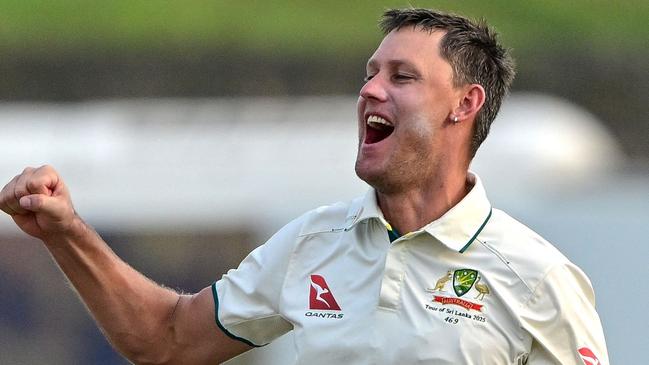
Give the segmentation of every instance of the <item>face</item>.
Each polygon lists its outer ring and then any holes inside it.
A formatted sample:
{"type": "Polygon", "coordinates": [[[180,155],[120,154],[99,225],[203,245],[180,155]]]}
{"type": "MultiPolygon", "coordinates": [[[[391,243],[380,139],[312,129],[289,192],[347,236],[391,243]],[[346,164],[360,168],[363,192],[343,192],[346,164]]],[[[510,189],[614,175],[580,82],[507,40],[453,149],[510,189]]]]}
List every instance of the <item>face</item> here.
{"type": "Polygon", "coordinates": [[[360,92],[357,106],[359,133],[359,145],[356,166],[357,175],[380,192],[388,193],[405,189],[412,185],[429,183],[429,179],[444,161],[447,152],[445,148],[450,137],[449,127],[450,123],[449,117],[459,99],[459,91],[453,87],[451,65],[439,56],[439,44],[443,33],[439,31],[432,33],[409,27],[388,34],[368,62],[366,82],[360,92]]]}

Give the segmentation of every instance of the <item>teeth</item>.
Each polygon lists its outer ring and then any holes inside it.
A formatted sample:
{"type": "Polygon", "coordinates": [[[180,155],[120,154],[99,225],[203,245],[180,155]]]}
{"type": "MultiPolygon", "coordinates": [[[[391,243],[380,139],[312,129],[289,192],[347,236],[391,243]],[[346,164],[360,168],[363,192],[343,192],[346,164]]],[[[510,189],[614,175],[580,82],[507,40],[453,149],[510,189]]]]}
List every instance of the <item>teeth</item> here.
{"type": "Polygon", "coordinates": [[[376,115],[370,115],[367,119],[367,124],[380,124],[392,127],[393,125],[389,122],[381,117],[376,115]]]}

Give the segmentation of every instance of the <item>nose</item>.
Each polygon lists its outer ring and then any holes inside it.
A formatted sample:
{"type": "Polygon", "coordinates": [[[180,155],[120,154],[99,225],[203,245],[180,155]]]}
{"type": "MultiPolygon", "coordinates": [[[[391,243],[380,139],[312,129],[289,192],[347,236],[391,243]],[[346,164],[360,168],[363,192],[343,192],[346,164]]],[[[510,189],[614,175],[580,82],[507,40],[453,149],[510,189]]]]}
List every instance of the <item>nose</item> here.
{"type": "Polygon", "coordinates": [[[360,96],[365,99],[368,100],[384,101],[387,100],[387,91],[385,87],[384,83],[379,74],[376,74],[364,84],[360,91],[360,96]]]}

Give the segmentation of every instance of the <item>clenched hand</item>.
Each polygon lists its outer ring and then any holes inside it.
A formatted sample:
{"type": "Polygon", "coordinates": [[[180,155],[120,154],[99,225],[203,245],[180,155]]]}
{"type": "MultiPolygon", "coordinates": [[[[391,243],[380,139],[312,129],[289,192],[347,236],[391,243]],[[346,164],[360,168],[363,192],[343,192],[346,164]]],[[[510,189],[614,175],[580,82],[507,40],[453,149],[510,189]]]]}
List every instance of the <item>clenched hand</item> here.
{"type": "Polygon", "coordinates": [[[32,236],[44,240],[48,237],[60,234],[73,234],[80,221],[74,210],[67,187],[56,171],[50,166],[45,165],[37,168],[28,167],[20,174],[14,177],[0,192],[0,209],[10,215],[21,230],[32,236]]]}

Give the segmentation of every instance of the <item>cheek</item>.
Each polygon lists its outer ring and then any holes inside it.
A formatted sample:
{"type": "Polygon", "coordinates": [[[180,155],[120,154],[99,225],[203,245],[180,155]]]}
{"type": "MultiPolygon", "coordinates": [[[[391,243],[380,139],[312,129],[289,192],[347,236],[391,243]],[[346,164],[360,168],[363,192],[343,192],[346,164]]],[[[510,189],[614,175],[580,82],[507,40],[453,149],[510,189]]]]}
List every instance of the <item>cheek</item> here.
{"type": "Polygon", "coordinates": [[[432,116],[426,115],[420,115],[415,118],[414,123],[412,123],[411,133],[415,139],[423,141],[427,141],[432,140],[434,132],[432,116]]]}
{"type": "Polygon", "coordinates": [[[419,146],[431,140],[434,134],[434,117],[424,112],[417,112],[407,117],[407,121],[400,126],[402,134],[406,144],[415,144],[419,146]]]}
{"type": "Polygon", "coordinates": [[[419,161],[426,160],[435,149],[436,132],[430,121],[423,117],[412,119],[406,128],[403,128],[399,143],[399,147],[401,158],[405,161],[419,161]]]}

